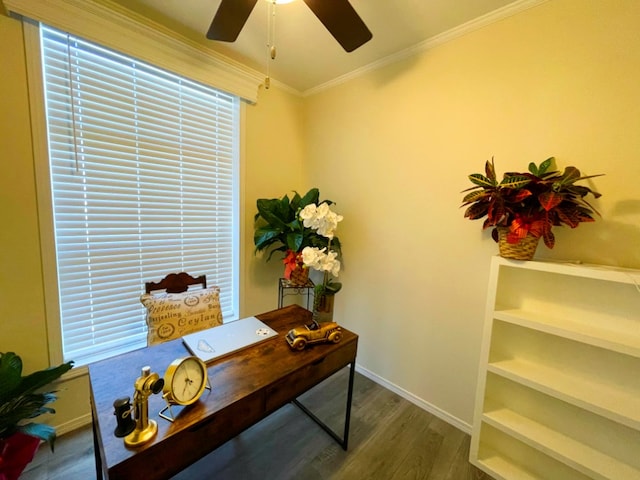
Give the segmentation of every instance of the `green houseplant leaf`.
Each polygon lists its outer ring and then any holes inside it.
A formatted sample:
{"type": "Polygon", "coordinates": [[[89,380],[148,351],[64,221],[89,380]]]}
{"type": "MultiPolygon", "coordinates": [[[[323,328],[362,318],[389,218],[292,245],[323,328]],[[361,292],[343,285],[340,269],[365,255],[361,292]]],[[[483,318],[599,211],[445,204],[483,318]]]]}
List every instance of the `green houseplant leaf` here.
{"type": "Polygon", "coordinates": [[[0,353],[0,438],[6,438],[18,431],[35,436],[45,441],[49,441],[53,451],[55,436],[55,429],[51,426],[35,422],[26,422],[26,420],[32,419],[46,413],[55,413],[55,409],[46,406],[57,399],[54,391],[40,392],[40,389],[45,387],[68,371],[74,366],[72,361],[32,373],[26,376],[22,377],[22,359],[12,351],[5,353],[0,353]]]}
{"type": "Polygon", "coordinates": [[[476,185],[480,186],[481,187],[490,187],[495,186],[495,180],[491,180],[491,179],[481,174],[470,174],[469,177],[470,181],[476,185]]]}
{"type": "MultiPolygon", "coordinates": [[[[257,209],[254,219],[255,223],[254,236],[255,253],[264,251],[268,252],[267,261],[277,252],[281,252],[286,255],[287,251],[299,252],[306,246],[322,248],[328,245],[327,239],[309,228],[304,227],[303,223],[299,218],[300,211],[306,206],[312,204],[318,205],[322,203],[333,204],[331,200],[320,200],[319,188],[312,188],[302,196],[295,191],[290,199],[287,194],[280,198],[264,199],[258,199],[256,203],[257,209]]],[[[334,237],[332,244],[339,252],[340,246],[339,239],[334,237]]]]}
{"type": "Polygon", "coordinates": [[[505,175],[505,176],[499,185],[502,188],[518,189],[522,188],[531,182],[531,179],[525,175],[505,175]]]}

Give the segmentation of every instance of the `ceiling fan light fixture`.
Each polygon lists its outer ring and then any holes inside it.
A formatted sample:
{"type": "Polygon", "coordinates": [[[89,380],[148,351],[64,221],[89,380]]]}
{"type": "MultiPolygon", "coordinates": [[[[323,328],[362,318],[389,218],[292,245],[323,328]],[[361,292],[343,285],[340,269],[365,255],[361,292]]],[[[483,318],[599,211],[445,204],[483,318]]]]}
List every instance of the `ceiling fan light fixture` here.
{"type": "Polygon", "coordinates": [[[284,4],[291,3],[296,0],[266,0],[267,2],[274,3],[279,5],[280,4],[284,4]]]}
{"type": "MultiPolygon", "coordinates": [[[[351,52],[372,39],[372,34],[349,2],[349,0],[302,0],[310,9],[346,52],[351,52]]],[[[234,42],[237,38],[258,0],[222,0],[206,35],[207,39],[229,42],[234,42]]],[[[277,3],[289,2],[294,0],[267,0],[273,9],[277,3]]]]}

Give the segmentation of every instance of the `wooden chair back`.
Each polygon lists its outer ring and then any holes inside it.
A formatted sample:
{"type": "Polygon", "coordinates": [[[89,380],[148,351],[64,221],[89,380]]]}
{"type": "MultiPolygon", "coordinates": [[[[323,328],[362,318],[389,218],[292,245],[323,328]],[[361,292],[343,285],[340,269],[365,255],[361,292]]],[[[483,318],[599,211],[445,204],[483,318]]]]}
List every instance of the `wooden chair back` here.
{"type": "Polygon", "coordinates": [[[169,274],[164,278],[158,282],[145,282],[145,292],[149,293],[160,290],[164,290],[168,293],[181,293],[187,291],[190,285],[194,285],[201,284],[203,289],[207,287],[206,279],[206,275],[201,275],[197,277],[193,277],[184,271],[180,273],[173,273],[169,274]]]}

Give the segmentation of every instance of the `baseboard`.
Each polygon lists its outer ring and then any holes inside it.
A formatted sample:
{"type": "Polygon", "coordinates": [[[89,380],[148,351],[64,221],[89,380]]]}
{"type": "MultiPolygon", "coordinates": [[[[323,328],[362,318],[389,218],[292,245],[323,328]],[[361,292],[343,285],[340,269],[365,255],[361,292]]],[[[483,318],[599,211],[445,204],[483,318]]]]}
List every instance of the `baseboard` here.
{"type": "Polygon", "coordinates": [[[57,436],[60,436],[91,424],[92,420],[92,415],[89,413],[75,418],[70,421],[66,422],[55,427],[57,436]]]}
{"type": "Polygon", "coordinates": [[[456,417],[428,402],[392,383],[361,366],[356,363],[356,371],[369,379],[395,393],[422,409],[430,413],[453,426],[466,433],[471,435],[472,426],[456,417]]]}

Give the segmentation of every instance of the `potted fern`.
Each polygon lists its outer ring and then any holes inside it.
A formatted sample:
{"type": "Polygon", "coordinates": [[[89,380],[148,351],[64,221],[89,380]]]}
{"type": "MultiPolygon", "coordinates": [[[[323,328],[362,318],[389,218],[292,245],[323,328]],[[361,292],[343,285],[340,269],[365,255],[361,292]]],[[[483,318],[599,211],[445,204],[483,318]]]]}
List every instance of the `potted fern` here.
{"type": "Polygon", "coordinates": [[[501,256],[528,261],[532,258],[541,237],[550,250],[555,244],[553,227],[565,225],[575,229],[581,222],[595,222],[594,214],[600,215],[595,208],[589,204],[585,197],[590,194],[595,198],[602,196],[587,186],[576,184],[580,181],[602,175],[582,176],[579,170],[572,166],[566,167],[562,173],[553,169],[555,158],[550,157],[539,165],[530,162],[527,173],[507,172],[499,182],[493,160],[485,162],[485,174],[478,173],[469,175],[469,180],[475,185],[462,192],[468,192],[463,199],[462,207],[467,207],[464,216],[472,220],[484,218],[483,229],[493,227],[492,238],[499,243],[501,256]]]}
{"type": "Polygon", "coordinates": [[[41,441],[48,441],[53,452],[55,437],[55,430],[51,425],[29,421],[45,413],[55,413],[54,409],[46,405],[57,399],[54,391],[41,392],[42,389],[72,368],[72,361],[53,367],[22,376],[22,359],[13,352],[0,353],[0,478],[4,480],[12,480],[17,478],[32,459],[41,441]]]}

